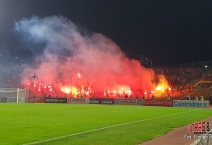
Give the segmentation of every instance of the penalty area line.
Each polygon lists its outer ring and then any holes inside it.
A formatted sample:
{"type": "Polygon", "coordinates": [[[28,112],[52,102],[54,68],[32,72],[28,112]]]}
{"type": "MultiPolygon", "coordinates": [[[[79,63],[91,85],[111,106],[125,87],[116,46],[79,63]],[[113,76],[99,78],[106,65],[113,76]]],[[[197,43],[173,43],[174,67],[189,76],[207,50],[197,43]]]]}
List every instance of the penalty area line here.
{"type": "Polygon", "coordinates": [[[60,139],[69,137],[83,134],[92,132],[97,131],[98,131],[111,128],[122,126],[132,124],[146,121],[153,120],[166,117],[172,116],[176,115],[183,114],[195,111],[202,110],[200,109],[196,109],[194,110],[188,111],[177,113],[166,115],[156,117],[145,119],[140,120],[136,121],[128,122],[115,125],[105,127],[94,129],[81,132],[71,134],[58,137],[48,139],[35,142],[24,144],[22,145],[33,145],[46,142],[50,142],[51,141],[60,139]]]}

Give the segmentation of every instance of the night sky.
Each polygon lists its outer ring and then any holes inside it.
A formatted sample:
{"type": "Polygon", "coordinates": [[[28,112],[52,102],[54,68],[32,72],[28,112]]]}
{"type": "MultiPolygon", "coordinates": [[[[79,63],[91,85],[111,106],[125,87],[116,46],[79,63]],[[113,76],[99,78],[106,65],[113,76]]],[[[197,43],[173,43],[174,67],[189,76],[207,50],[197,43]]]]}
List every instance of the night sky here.
{"type": "Polygon", "coordinates": [[[52,16],[62,16],[67,18],[80,27],[82,31],[87,33],[92,32],[98,32],[113,40],[125,53],[138,54],[145,54],[147,57],[152,58],[154,65],[169,64],[178,64],[199,61],[204,61],[211,60],[212,50],[212,1],[208,0],[201,1],[199,0],[175,0],[177,1],[165,0],[161,1],[157,0],[110,0],[0,0],[0,54],[5,56],[9,55],[13,58],[16,56],[22,60],[26,60],[34,55],[27,49],[28,45],[24,45],[19,35],[14,30],[15,22],[19,21],[24,18],[29,18],[33,16],[43,17],[52,16]]]}

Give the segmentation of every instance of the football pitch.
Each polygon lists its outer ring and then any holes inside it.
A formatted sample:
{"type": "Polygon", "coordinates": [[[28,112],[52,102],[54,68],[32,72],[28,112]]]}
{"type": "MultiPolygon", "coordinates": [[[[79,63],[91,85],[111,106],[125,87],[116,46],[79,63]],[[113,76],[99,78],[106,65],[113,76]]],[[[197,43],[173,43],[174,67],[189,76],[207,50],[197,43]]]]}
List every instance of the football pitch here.
{"type": "MultiPolygon", "coordinates": [[[[80,104],[18,104],[0,103],[0,145],[21,145],[23,144],[28,145],[32,144],[43,145],[98,145],[135,145],[153,139],[170,131],[175,128],[195,122],[208,117],[212,115],[211,110],[207,109],[163,107],[155,107],[123,105],[102,105],[80,104]]],[[[184,135],[182,133],[182,140],[184,135]]],[[[185,133],[186,135],[186,128],[185,133]]]]}

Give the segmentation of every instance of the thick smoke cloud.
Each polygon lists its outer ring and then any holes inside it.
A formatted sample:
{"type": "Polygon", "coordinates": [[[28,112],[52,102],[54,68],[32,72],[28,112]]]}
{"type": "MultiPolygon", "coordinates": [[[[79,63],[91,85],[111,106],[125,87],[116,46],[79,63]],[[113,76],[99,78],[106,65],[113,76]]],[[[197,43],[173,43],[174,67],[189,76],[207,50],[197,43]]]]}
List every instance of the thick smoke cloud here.
{"type": "Polygon", "coordinates": [[[154,78],[154,70],[144,68],[139,61],[127,58],[121,50],[113,41],[99,33],[91,33],[84,35],[87,33],[82,33],[76,25],[69,20],[63,17],[54,16],[44,18],[34,17],[27,19],[23,19],[20,21],[15,23],[15,30],[22,35],[25,41],[30,44],[42,44],[39,48],[30,50],[36,56],[33,61],[33,63],[22,65],[23,70],[22,75],[22,82],[24,85],[30,82],[36,83],[36,80],[32,79],[32,75],[36,72],[37,77],[41,83],[41,87],[45,87],[45,85],[50,85],[55,93],[59,93],[60,89],[64,87],[68,87],[72,86],[84,90],[90,90],[98,92],[111,91],[125,93],[131,90],[135,95],[135,92],[141,94],[145,91],[150,91],[153,86],[152,81],[154,78]]]}

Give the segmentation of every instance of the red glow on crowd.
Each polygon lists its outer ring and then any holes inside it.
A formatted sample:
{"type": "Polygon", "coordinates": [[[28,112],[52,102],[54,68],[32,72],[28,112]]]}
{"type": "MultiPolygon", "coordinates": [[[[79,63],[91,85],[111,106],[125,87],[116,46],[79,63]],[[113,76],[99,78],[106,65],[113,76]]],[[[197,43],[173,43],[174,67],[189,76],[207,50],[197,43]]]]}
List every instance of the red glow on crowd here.
{"type": "Polygon", "coordinates": [[[44,94],[51,94],[51,96],[58,96],[58,95],[62,97],[64,96],[69,97],[107,97],[114,98],[118,95],[119,95],[124,98],[126,95],[135,97],[138,96],[142,97],[144,95],[150,98],[153,94],[157,97],[157,94],[161,94],[165,91],[171,91],[171,89],[166,81],[164,76],[160,81],[160,84],[157,85],[153,83],[148,87],[142,87],[141,78],[133,79],[131,78],[133,77],[128,78],[125,76],[121,77],[120,75],[118,76],[110,74],[107,72],[97,76],[95,75],[87,74],[89,75],[84,75],[84,77],[79,73],[77,72],[75,76],[73,72],[72,71],[72,76],[68,78],[68,79],[65,85],[58,83],[55,82],[57,81],[50,79],[55,77],[50,75],[50,77],[43,79],[41,77],[41,81],[45,80],[47,82],[42,82],[38,83],[36,79],[32,80],[33,81],[33,85],[31,88],[31,83],[27,83],[26,87],[30,88],[30,91],[37,96],[41,96],[44,94]],[[127,80],[131,79],[131,81],[127,80]]]}

